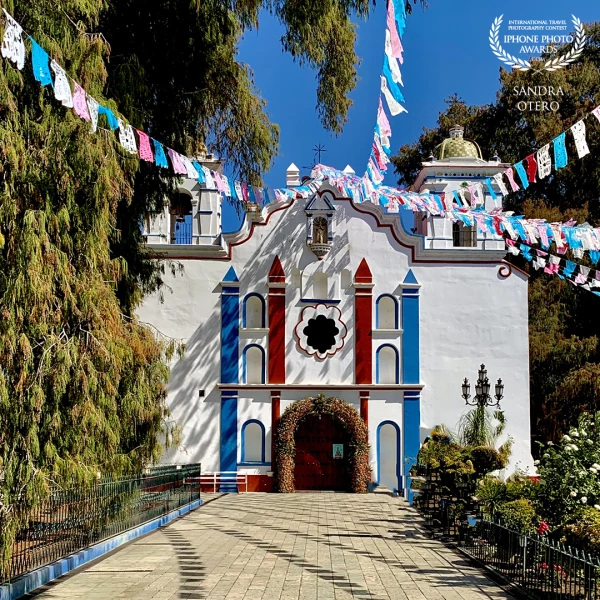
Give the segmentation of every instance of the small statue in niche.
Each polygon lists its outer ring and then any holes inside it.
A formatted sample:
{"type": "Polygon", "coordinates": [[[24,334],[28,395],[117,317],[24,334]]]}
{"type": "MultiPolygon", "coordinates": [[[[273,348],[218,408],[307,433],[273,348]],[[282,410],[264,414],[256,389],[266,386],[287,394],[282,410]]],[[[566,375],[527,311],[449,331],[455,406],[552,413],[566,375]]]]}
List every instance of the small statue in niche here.
{"type": "Polygon", "coordinates": [[[313,222],[313,243],[320,244],[328,244],[328,228],[327,219],[323,217],[316,217],[313,222]]]}

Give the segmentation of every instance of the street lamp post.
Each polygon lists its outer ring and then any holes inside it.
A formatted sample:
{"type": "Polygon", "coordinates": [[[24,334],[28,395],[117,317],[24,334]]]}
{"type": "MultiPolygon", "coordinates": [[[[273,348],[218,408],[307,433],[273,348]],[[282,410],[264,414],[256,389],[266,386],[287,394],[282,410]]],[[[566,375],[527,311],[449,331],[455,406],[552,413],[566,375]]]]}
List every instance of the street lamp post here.
{"type": "Polygon", "coordinates": [[[504,385],[500,378],[495,385],[495,390],[494,399],[490,394],[491,385],[487,376],[487,371],[482,363],[478,375],[478,379],[475,385],[476,396],[471,400],[470,387],[470,383],[466,377],[462,385],[462,396],[467,405],[475,406],[488,407],[496,406],[500,409],[500,401],[503,397],[504,385]]]}

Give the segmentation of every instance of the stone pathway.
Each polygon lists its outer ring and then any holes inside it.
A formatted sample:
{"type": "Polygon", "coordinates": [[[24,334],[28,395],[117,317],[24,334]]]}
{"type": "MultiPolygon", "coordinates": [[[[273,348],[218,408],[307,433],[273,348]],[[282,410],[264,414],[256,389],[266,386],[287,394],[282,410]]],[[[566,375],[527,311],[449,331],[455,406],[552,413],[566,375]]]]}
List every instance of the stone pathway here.
{"type": "Polygon", "coordinates": [[[36,599],[76,599],[97,600],[130,599],[290,600],[387,599],[410,600],[495,600],[512,598],[477,569],[469,565],[462,556],[422,533],[418,514],[402,500],[382,495],[360,495],[329,493],[311,493],[288,495],[258,494],[224,495],[157,532],[138,540],[89,566],[50,584],[34,595],[36,599]]]}

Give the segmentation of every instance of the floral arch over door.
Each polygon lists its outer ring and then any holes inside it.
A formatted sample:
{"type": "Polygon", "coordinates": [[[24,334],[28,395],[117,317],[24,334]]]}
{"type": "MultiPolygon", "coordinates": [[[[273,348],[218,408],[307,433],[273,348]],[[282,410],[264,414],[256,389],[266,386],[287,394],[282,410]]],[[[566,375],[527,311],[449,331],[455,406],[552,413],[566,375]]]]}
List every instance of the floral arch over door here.
{"type": "Polygon", "coordinates": [[[284,493],[295,493],[294,478],[295,434],[299,425],[304,418],[310,415],[328,415],[339,421],[347,431],[349,440],[348,465],[349,491],[357,493],[366,493],[368,484],[371,479],[369,460],[368,431],[365,423],[355,408],[341,399],[333,397],[327,398],[323,394],[316,397],[309,397],[294,403],[287,408],[279,420],[276,431],[275,450],[275,490],[284,493]]]}

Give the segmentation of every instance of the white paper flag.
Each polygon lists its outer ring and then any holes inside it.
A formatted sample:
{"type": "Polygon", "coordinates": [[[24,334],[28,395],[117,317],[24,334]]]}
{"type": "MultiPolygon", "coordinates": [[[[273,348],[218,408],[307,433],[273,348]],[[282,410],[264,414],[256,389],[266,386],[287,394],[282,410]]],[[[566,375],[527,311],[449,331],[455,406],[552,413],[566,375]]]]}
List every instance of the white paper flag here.
{"type": "Polygon", "coordinates": [[[87,94],[87,100],[88,110],[90,115],[91,125],[91,132],[94,133],[97,131],[99,103],[92,97],[87,94]]]}
{"type": "Polygon", "coordinates": [[[197,170],[192,163],[192,162],[187,156],[179,155],[186,169],[188,178],[196,180],[198,179],[198,174],[197,170]]]}
{"type": "Polygon", "coordinates": [[[385,52],[387,56],[391,71],[393,80],[397,83],[403,86],[402,76],[400,70],[397,58],[394,58],[393,56],[391,44],[391,37],[390,33],[388,29],[386,29],[385,40],[385,52]]]}
{"type": "Polygon", "coordinates": [[[119,131],[119,140],[121,145],[129,152],[133,154],[137,154],[137,146],[134,131],[132,125],[124,125],[121,119],[118,119],[119,131]]]}
{"type": "Polygon", "coordinates": [[[408,112],[407,109],[396,101],[393,96],[387,85],[386,77],[380,75],[381,81],[381,90],[386,99],[390,113],[395,116],[403,112],[408,112]]]}
{"type": "Polygon", "coordinates": [[[503,196],[508,195],[509,191],[502,178],[502,173],[497,174],[492,177],[498,186],[503,196]]]}
{"type": "Polygon", "coordinates": [[[59,64],[52,60],[50,66],[55,75],[54,88],[55,98],[61,102],[66,107],[73,108],[73,100],[71,88],[65,71],[59,64]]]}
{"type": "Polygon", "coordinates": [[[538,175],[540,179],[544,179],[546,177],[551,173],[552,169],[552,162],[549,151],[549,143],[541,148],[537,152],[536,158],[538,165],[538,175]]]}
{"type": "Polygon", "coordinates": [[[6,25],[1,50],[2,56],[14,62],[19,70],[23,69],[25,58],[25,49],[24,42],[22,38],[22,28],[5,9],[3,9],[6,20],[6,25]]]}
{"type": "Polygon", "coordinates": [[[574,138],[579,158],[583,157],[590,153],[590,151],[586,139],[586,128],[583,119],[573,125],[571,128],[574,138]]]}

